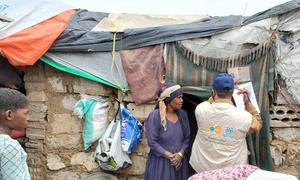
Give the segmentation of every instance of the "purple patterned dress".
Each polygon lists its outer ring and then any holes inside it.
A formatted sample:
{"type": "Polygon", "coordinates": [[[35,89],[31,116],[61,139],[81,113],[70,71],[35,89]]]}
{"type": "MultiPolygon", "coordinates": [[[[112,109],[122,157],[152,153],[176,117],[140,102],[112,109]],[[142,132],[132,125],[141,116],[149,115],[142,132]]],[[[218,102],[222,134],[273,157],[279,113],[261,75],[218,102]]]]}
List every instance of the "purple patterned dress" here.
{"type": "Polygon", "coordinates": [[[176,153],[183,149],[187,153],[189,145],[190,130],[188,117],[184,110],[178,110],[178,121],[175,123],[170,122],[172,121],[167,120],[167,127],[166,132],[161,123],[160,117],[159,110],[155,110],[150,113],[147,119],[145,124],[148,143],[150,149],[146,166],[146,170],[144,178],[146,180],[187,180],[189,175],[188,170],[188,162],[185,156],[182,160],[182,165],[180,169],[176,171],[174,166],[172,166],[170,161],[164,157],[163,158],[163,154],[166,150],[172,153],[176,153]]]}
{"type": "Polygon", "coordinates": [[[189,180],[246,180],[252,173],[258,169],[260,169],[258,167],[250,165],[234,165],[236,166],[225,167],[225,168],[208,171],[205,171],[201,173],[196,174],[189,178],[189,180]]]}

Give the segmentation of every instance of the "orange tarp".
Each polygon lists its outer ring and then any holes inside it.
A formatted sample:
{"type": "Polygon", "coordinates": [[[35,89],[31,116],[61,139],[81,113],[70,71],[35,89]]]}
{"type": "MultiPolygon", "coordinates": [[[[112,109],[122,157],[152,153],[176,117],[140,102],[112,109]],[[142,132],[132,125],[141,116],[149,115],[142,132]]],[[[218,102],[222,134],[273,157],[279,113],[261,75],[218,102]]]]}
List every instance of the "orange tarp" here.
{"type": "Polygon", "coordinates": [[[65,29],[66,28],[71,17],[75,12],[75,10],[67,10],[60,14],[24,30],[6,38],[0,40],[0,51],[3,56],[7,58],[10,63],[14,66],[22,66],[33,65],[42,55],[46,53],[49,48],[51,47],[54,42],[65,29]]]}

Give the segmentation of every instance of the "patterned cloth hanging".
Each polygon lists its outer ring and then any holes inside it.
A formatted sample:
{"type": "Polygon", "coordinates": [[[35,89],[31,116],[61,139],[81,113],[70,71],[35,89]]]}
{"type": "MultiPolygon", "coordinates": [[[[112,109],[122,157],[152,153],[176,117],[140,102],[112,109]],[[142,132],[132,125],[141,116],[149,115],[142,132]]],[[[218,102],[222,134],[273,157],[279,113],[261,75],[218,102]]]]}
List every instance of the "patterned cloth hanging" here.
{"type": "Polygon", "coordinates": [[[249,159],[251,164],[256,165],[263,169],[272,170],[272,161],[270,153],[269,132],[269,93],[274,91],[274,78],[275,80],[274,68],[276,53],[276,47],[274,41],[272,40],[261,44],[252,49],[245,54],[240,54],[233,56],[230,54],[224,58],[216,58],[208,57],[197,54],[186,48],[179,43],[170,43],[166,45],[165,53],[166,67],[166,80],[179,84],[184,87],[187,86],[195,86],[200,87],[199,93],[192,92],[193,94],[203,98],[209,98],[202,95],[209,95],[209,93],[201,92],[201,88],[205,89],[206,87],[210,86],[215,75],[220,72],[226,72],[227,68],[232,67],[249,66],[251,79],[259,106],[261,110],[261,114],[263,121],[263,127],[260,134],[252,135],[247,138],[249,150],[252,153],[249,159]]]}

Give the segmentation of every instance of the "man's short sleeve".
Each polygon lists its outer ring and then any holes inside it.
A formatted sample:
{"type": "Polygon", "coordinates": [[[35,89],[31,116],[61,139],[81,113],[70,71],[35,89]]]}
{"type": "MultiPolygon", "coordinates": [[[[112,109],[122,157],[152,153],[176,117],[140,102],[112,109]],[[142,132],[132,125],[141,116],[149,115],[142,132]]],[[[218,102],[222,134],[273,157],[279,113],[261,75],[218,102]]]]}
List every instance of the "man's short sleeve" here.
{"type": "Polygon", "coordinates": [[[239,117],[241,117],[242,120],[241,129],[243,132],[244,133],[246,134],[249,130],[251,126],[252,120],[252,116],[249,112],[245,111],[241,113],[239,117]]]}
{"type": "Polygon", "coordinates": [[[28,175],[28,168],[26,162],[26,158],[27,160],[26,154],[22,148],[18,143],[13,141],[8,140],[4,143],[5,145],[1,152],[0,173],[0,179],[7,180],[16,180],[14,179],[23,180],[27,180],[31,178],[28,175]]]}

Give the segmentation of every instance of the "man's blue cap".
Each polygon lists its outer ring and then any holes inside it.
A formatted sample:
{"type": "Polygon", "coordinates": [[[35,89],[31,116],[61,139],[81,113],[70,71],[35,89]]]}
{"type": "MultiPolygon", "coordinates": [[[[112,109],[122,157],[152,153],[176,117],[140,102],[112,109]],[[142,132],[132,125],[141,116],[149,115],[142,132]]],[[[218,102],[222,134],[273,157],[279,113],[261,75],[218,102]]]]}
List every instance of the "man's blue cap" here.
{"type": "Polygon", "coordinates": [[[227,73],[219,73],[214,79],[212,85],[213,89],[216,90],[227,90],[234,89],[234,81],[232,75],[231,75],[227,73]]]}

